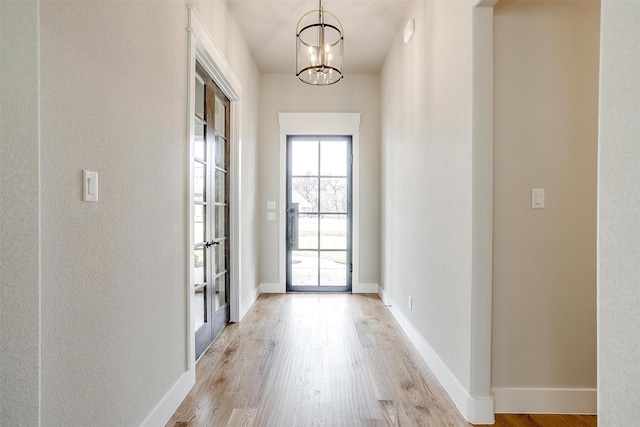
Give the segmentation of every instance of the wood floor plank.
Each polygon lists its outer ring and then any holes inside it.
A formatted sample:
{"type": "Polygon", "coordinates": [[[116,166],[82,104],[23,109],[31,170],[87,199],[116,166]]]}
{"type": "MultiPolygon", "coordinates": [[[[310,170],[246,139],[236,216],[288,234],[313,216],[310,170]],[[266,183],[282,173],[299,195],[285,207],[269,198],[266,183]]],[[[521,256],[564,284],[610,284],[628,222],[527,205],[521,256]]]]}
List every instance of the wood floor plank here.
{"type": "Polygon", "coordinates": [[[250,427],[254,425],[254,419],[256,411],[255,409],[234,409],[228,423],[227,422],[227,427],[250,427]]]}
{"type": "MultiPolygon", "coordinates": [[[[196,383],[166,426],[188,427],[205,426],[254,427],[313,427],[400,426],[469,427],[446,393],[377,295],[335,294],[262,294],[240,324],[229,324],[196,364],[196,383]]],[[[595,417],[497,415],[496,427],[595,427],[595,417]]]]}
{"type": "Polygon", "coordinates": [[[383,418],[387,425],[391,427],[398,427],[398,418],[397,407],[396,403],[392,400],[380,400],[378,401],[383,418]]]}

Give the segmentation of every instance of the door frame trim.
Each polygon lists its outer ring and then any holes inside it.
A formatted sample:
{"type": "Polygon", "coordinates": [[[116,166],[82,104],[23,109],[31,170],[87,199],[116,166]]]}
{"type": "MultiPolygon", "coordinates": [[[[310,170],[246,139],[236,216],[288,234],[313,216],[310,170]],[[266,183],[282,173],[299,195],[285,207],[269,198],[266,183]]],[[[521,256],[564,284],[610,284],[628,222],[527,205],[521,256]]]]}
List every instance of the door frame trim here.
{"type": "Polygon", "coordinates": [[[278,113],[280,129],[279,196],[280,204],[279,227],[279,279],[278,288],[273,290],[279,293],[286,293],[286,164],[287,136],[317,135],[338,136],[352,136],[352,155],[353,159],[352,172],[352,261],[353,265],[352,280],[352,293],[357,293],[359,288],[359,166],[359,145],[361,113],[278,113]]]}
{"type": "Polygon", "coordinates": [[[229,222],[230,284],[229,306],[230,312],[230,321],[235,322],[239,321],[241,270],[240,200],[241,108],[243,87],[232,71],[230,64],[216,44],[194,7],[189,5],[188,10],[189,23],[187,29],[188,34],[187,111],[187,128],[189,148],[187,159],[188,182],[186,218],[188,232],[186,241],[187,259],[186,277],[187,313],[187,364],[192,387],[196,382],[195,358],[195,334],[194,309],[195,299],[193,289],[192,267],[194,262],[193,247],[193,173],[192,168],[194,148],[195,85],[196,67],[196,59],[227,97],[231,103],[230,132],[230,157],[229,222]]]}

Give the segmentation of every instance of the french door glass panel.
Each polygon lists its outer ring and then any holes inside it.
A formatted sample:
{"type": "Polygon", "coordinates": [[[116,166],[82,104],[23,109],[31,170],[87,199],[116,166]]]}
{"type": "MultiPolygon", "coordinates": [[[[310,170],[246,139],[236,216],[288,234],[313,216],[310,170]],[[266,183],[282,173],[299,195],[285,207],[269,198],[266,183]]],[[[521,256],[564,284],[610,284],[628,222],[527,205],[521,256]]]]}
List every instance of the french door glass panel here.
{"type": "Polygon", "coordinates": [[[320,286],[343,286],[346,281],[346,276],[347,270],[345,267],[347,261],[346,256],[346,251],[331,251],[333,252],[321,251],[319,266],[320,270],[320,286]]]}
{"type": "Polygon", "coordinates": [[[206,187],[206,171],[205,173],[206,166],[206,162],[196,160],[194,163],[194,202],[203,202],[205,198],[206,187]]]}
{"type": "Polygon", "coordinates": [[[197,286],[205,283],[206,277],[206,272],[205,274],[206,266],[205,250],[204,246],[198,246],[194,251],[194,284],[197,286]]]}
{"type": "Polygon", "coordinates": [[[291,280],[292,286],[318,286],[318,251],[292,251],[292,273],[291,280]]]}
{"type": "Polygon", "coordinates": [[[336,178],[331,177],[327,178],[320,178],[320,196],[321,210],[324,212],[347,212],[347,178],[336,178]]]}
{"type": "Polygon", "coordinates": [[[350,290],[351,284],[351,139],[347,137],[293,137],[289,136],[287,144],[287,290],[350,290]]]}
{"type": "Polygon", "coordinates": [[[348,244],[347,240],[348,236],[348,219],[346,214],[341,214],[337,215],[331,214],[326,214],[321,216],[320,221],[320,250],[342,250],[346,251],[348,248],[348,244]]]}
{"type": "Polygon", "coordinates": [[[317,214],[304,214],[302,215],[298,215],[298,230],[297,249],[318,249],[319,226],[317,214]]]}
{"type": "Polygon", "coordinates": [[[347,141],[343,140],[334,140],[332,141],[322,141],[322,149],[320,153],[321,157],[320,167],[321,166],[320,174],[324,176],[342,176],[346,177],[348,175],[347,170],[348,165],[347,152],[347,141]]]}
{"type": "Polygon", "coordinates": [[[202,244],[205,240],[205,213],[206,209],[204,205],[195,204],[194,207],[193,230],[194,228],[194,244],[202,244]]]}
{"type": "Polygon", "coordinates": [[[204,137],[205,133],[205,125],[203,121],[196,118],[195,123],[194,153],[194,157],[199,160],[206,161],[206,154],[204,137]]]}
{"type": "Polygon", "coordinates": [[[318,176],[318,141],[293,141],[291,144],[291,176],[318,176]]]}
{"type": "Polygon", "coordinates": [[[206,321],[206,287],[196,289],[195,294],[195,326],[196,330],[197,330],[204,326],[206,321]]]}

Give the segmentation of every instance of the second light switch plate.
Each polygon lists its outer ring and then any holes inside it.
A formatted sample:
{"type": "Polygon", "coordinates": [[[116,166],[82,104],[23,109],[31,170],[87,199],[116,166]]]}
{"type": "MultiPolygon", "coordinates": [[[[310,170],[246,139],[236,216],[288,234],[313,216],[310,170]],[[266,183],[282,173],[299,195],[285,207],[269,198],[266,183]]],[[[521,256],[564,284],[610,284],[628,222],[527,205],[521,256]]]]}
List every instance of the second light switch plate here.
{"type": "Polygon", "coordinates": [[[92,202],[98,202],[98,173],[93,171],[83,170],[83,201],[92,202]]]}
{"type": "Polygon", "coordinates": [[[532,208],[536,209],[540,209],[544,208],[544,189],[532,189],[532,208]]]}

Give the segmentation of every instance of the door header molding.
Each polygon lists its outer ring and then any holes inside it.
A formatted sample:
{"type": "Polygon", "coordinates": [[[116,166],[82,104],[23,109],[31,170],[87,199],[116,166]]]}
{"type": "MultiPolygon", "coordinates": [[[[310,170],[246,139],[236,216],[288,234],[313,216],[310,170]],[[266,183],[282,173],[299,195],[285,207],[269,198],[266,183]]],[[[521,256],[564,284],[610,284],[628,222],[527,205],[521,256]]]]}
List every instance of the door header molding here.
{"type": "Polygon", "coordinates": [[[231,66],[215,42],[207,28],[203,22],[194,6],[188,4],[189,16],[189,26],[186,30],[194,37],[195,47],[197,53],[197,57],[205,70],[224,93],[230,101],[239,101],[242,97],[242,86],[240,82],[233,73],[231,66]]]}

